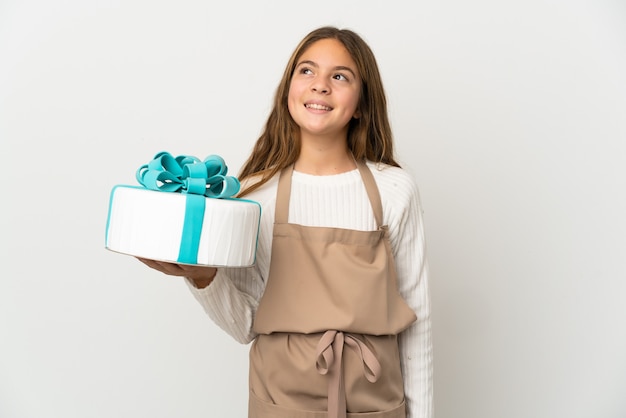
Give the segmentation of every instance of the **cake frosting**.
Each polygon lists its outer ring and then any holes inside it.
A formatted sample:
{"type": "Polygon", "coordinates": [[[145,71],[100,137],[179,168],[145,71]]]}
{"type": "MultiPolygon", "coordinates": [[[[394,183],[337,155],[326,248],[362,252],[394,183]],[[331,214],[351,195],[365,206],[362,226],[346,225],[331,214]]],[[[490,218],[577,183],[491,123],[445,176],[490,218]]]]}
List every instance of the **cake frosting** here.
{"type": "MultiPolygon", "coordinates": [[[[105,247],[112,251],[149,259],[180,263],[181,242],[186,221],[187,195],[182,193],[166,193],[138,187],[120,185],[114,187],[111,193],[106,231],[105,247]]],[[[202,223],[193,227],[201,229],[197,245],[197,261],[181,263],[212,266],[239,267],[247,267],[255,263],[261,208],[257,202],[243,199],[233,199],[209,198],[201,196],[205,201],[204,213],[200,218],[202,223]]]]}

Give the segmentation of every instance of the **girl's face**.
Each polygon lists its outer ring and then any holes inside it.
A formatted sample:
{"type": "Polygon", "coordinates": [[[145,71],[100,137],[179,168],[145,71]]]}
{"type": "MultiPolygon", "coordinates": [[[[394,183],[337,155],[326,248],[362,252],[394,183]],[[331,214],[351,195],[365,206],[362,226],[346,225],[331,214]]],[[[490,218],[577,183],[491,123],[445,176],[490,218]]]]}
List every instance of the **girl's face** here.
{"type": "Polygon", "coordinates": [[[359,113],[357,108],[361,89],[361,80],[354,61],[342,43],[334,39],[323,39],[312,44],[302,55],[296,65],[290,85],[288,96],[288,108],[291,115],[301,130],[301,138],[305,140],[312,137],[339,138],[344,140],[347,138],[348,124],[353,117],[358,118],[359,113]]]}

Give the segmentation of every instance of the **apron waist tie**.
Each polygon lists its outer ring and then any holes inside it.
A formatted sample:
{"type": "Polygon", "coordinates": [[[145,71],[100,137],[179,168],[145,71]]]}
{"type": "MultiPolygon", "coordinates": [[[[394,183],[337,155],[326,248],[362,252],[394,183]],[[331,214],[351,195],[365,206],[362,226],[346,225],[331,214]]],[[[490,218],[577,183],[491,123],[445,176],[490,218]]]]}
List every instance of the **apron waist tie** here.
{"type": "Polygon", "coordinates": [[[329,378],[328,391],[328,418],[346,418],[347,414],[346,401],[343,372],[342,367],[342,357],[344,344],[350,347],[358,354],[362,361],[364,374],[368,381],[372,383],[376,382],[380,376],[381,366],[375,355],[365,343],[357,338],[352,334],[333,330],[329,330],[324,333],[318,343],[316,353],[317,360],[316,365],[318,372],[322,375],[328,374],[329,378]]]}

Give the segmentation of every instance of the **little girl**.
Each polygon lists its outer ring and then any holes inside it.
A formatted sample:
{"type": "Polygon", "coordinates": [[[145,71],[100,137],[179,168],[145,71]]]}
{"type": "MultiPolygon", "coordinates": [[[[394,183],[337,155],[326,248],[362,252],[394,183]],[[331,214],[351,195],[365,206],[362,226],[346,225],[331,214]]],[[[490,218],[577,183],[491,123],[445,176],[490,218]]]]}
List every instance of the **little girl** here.
{"type": "Polygon", "coordinates": [[[275,101],[264,130],[240,173],[242,195],[263,205],[256,266],[242,269],[189,266],[141,259],[145,264],[166,274],[186,277],[191,290],[213,321],[238,341],[250,343],[249,418],[320,418],[325,417],[432,418],[432,352],[429,293],[422,213],[416,182],[395,161],[384,90],[375,57],[366,43],[355,32],[325,26],[308,34],[294,50],[276,92],[275,101]]]}

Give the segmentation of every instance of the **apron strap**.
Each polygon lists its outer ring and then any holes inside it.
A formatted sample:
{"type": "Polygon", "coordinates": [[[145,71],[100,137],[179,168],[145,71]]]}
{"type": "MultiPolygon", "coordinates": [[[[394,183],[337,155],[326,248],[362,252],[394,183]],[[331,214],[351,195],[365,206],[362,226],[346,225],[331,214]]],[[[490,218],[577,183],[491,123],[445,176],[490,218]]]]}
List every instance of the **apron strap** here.
{"type": "Polygon", "coordinates": [[[275,213],[275,223],[280,224],[284,224],[288,223],[288,217],[291,186],[291,181],[294,165],[292,164],[280,171],[280,173],[276,200],[275,213]]]}
{"type": "Polygon", "coordinates": [[[372,172],[363,160],[357,160],[356,162],[369,198],[378,228],[379,229],[383,229],[383,212],[380,194],[374,178],[372,172]]]}
{"type": "MultiPolygon", "coordinates": [[[[292,164],[280,171],[275,210],[275,222],[281,224],[288,223],[289,204],[290,198],[292,173],[294,166],[292,164]]],[[[369,168],[363,160],[355,160],[362,179],[371,205],[378,229],[383,228],[383,212],[380,194],[374,178],[369,168]]]]}
{"type": "Polygon", "coordinates": [[[323,375],[329,374],[328,395],[328,418],[347,418],[347,412],[342,364],[342,360],[344,344],[353,349],[359,356],[363,364],[363,369],[365,376],[369,382],[373,383],[377,381],[380,375],[381,370],[381,366],[375,355],[365,343],[358,339],[352,334],[333,330],[329,330],[324,333],[318,343],[316,353],[317,356],[316,367],[319,373],[323,375]]]}

